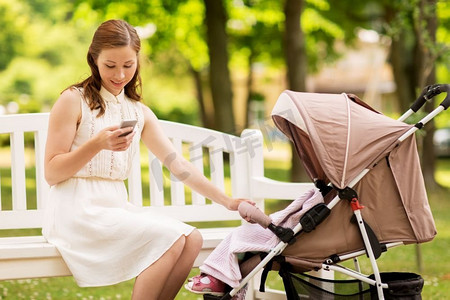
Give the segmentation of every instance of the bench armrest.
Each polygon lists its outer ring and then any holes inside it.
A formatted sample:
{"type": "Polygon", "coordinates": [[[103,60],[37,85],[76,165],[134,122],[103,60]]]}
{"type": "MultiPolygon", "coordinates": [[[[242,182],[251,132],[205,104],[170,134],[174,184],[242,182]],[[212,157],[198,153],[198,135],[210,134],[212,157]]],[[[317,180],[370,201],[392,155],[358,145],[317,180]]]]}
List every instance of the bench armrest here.
{"type": "Polygon", "coordinates": [[[251,194],[252,198],[262,198],[279,199],[283,199],[292,200],[297,198],[304,193],[315,187],[313,183],[298,183],[286,182],[275,180],[265,177],[252,177],[251,194]]]}

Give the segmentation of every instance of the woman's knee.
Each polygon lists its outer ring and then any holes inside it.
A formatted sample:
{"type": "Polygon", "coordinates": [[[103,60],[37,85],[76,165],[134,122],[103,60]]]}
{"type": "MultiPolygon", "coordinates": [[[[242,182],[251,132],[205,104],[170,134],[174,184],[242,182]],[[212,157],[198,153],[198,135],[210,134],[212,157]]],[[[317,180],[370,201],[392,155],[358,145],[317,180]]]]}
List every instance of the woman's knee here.
{"type": "Polygon", "coordinates": [[[192,249],[194,249],[198,252],[202,248],[203,242],[203,238],[200,232],[196,229],[194,229],[186,238],[186,246],[192,249]]]}

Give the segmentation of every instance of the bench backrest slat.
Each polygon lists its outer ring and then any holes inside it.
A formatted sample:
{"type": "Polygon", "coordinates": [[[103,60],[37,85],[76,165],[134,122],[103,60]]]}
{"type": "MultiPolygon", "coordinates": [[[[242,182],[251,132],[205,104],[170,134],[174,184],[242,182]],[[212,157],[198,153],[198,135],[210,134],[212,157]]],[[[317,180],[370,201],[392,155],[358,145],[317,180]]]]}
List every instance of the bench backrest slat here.
{"type": "MultiPolygon", "coordinates": [[[[173,175],[175,174],[171,174],[170,176],[171,184],[171,204],[174,205],[184,205],[185,203],[185,193],[184,186],[183,182],[178,179],[178,178],[173,175]]],[[[183,141],[179,138],[172,138],[171,140],[176,150],[179,154],[183,155],[182,142],[183,141]]],[[[184,178],[183,174],[180,176],[183,176],[184,178]]]]}
{"type": "Polygon", "coordinates": [[[24,133],[19,131],[13,132],[10,136],[11,158],[11,179],[14,184],[12,186],[12,206],[13,210],[26,210],[27,206],[26,201],[27,197],[26,196],[25,158],[24,141],[24,133]]]}
{"type": "Polygon", "coordinates": [[[164,179],[162,163],[158,160],[154,154],[148,151],[149,167],[149,177],[150,199],[150,206],[164,206],[164,196],[163,179],[164,179]]]}
{"type": "MultiPolygon", "coordinates": [[[[189,159],[198,170],[203,173],[204,172],[203,155],[203,148],[201,147],[195,147],[194,143],[190,143],[188,144],[189,148],[189,159]]],[[[204,197],[200,194],[194,191],[193,190],[191,194],[192,198],[192,203],[200,205],[201,204],[205,204],[205,197],[204,197]]]]}
{"type": "Polygon", "coordinates": [[[224,190],[224,174],[223,155],[223,151],[219,148],[213,147],[209,149],[210,165],[210,171],[211,181],[218,187],[222,190],[224,190]]]}
{"type": "Polygon", "coordinates": [[[46,199],[48,199],[49,187],[45,179],[44,169],[44,165],[45,147],[47,136],[47,130],[40,130],[35,133],[35,149],[38,149],[35,152],[36,179],[36,187],[37,207],[38,209],[45,208],[46,199]]]}
{"type": "Polygon", "coordinates": [[[249,183],[245,181],[241,180],[242,177],[249,178],[248,168],[247,153],[241,152],[243,153],[234,153],[230,154],[230,172],[232,188],[232,197],[243,197],[248,198],[250,197],[249,188],[249,183]],[[240,167],[245,164],[247,166],[244,168],[240,167]],[[236,175],[239,174],[239,176],[236,175]]]}

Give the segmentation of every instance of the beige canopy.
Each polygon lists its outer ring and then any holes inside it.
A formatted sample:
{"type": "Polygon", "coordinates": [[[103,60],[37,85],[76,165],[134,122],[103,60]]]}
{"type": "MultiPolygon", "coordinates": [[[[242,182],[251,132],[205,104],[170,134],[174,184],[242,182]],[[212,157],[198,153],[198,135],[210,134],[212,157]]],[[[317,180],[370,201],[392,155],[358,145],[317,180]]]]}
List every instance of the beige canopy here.
{"type": "MultiPolygon", "coordinates": [[[[352,180],[365,169],[371,169],[353,188],[357,191],[360,203],[366,207],[362,211],[363,218],[373,230],[381,243],[393,242],[418,243],[429,241],[435,236],[436,231],[425,189],[414,134],[400,143],[397,139],[410,129],[411,125],[392,119],[377,112],[353,95],[341,94],[324,94],[284,91],[280,96],[272,112],[272,117],[276,125],[293,143],[311,179],[320,179],[340,189],[347,187],[352,180]]],[[[349,204],[345,199],[333,208],[329,217],[312,232],[301,234],[296,243],[285,250],[285,256],[305,267],[319,263],[333,254],[342,254],[363,249],[363,242],[357,226],[351,221],[352,211],[349,204]]],[[[328,195],[324,201],[330,201],[334,195],[328,195]]]]}

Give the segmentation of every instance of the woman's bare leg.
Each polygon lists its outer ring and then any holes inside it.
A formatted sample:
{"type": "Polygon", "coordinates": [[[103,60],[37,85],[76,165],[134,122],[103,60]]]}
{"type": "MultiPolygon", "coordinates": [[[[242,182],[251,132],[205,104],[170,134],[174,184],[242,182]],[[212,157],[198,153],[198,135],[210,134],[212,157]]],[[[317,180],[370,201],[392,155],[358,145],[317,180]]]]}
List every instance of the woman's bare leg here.
{"type": "Polygon", "coordinates": [[[163,256],[137,276],[133,289],[132,300],[157,300],[165,284],[168,279],[173,267],[179,259],[185,245],[186,236],[181,236],[163,256]]]}
{"type": "Polygon", "coordinates": [[[146,269],[137,277],[134,285],[132,297],[133,300],[141,300],[174,299],[186,279],[201,248],[202,244],[202,237],[198,230],[194,230],[188,237],[182,236],[174,244],[162,257],[146,269]]]}
{"type": "Polygon", "coordinates": [[[193,264],[201,249],[203,240],[201,235],[198,230],[194,230],[190,235],[186,237],[186,240],[184,248],[180,256],[173,269],[171,270],[171,274],[167,280],[160,295],[159,299],[163,300],[170,299],[174,299],[180,289],[185,282],[192,268],[193,264]]]}

